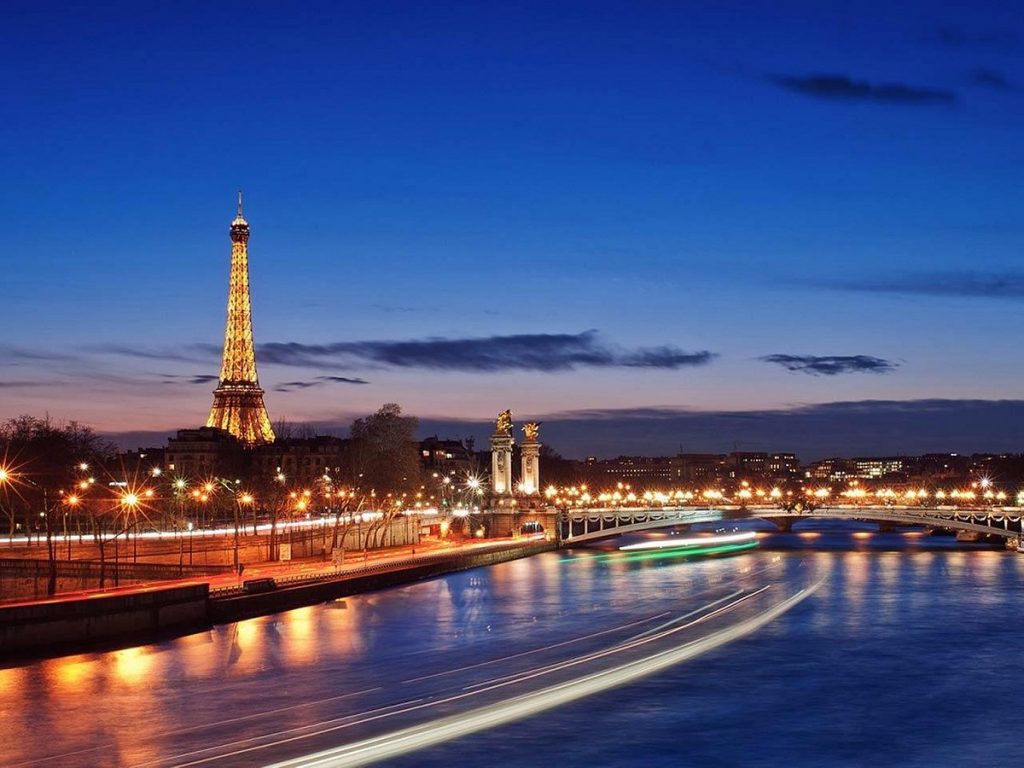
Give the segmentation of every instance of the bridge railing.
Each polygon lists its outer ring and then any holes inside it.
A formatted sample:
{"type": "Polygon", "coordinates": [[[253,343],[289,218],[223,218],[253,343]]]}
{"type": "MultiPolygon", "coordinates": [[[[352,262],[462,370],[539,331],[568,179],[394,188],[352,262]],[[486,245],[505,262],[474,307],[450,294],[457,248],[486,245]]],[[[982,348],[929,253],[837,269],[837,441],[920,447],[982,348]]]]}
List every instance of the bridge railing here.
{"type": "Polygon", "coordinates": [[[992,534],[1008,538],[1018,538],[1021,534],[1022,509],[1017,507],[970,507],[902,505],[841,505],[733,505],[661,507],[630,506],[626,507],[571,508],[561,510],[558,517],[559,540],[567,542],[592,539],[680,524],[754,518],[824,518],[917,524],[992,534]]]}

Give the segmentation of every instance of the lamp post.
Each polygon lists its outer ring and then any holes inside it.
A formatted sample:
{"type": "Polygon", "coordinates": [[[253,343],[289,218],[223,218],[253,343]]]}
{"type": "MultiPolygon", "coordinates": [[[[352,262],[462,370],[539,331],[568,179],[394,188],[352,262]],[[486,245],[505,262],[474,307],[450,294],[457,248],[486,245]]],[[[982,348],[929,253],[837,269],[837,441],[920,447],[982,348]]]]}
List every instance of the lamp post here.
{"type": "MultiPolygon", "coordinates": [[[[67,518],[68,513],[66,510],[63,515],[64,527],[64,535],[67,547],[67,559],[70,561],[72,557],[71,539],[68,531],[67,518]]],[[[76,494],[71,494],[65,497],[65,503],[70,510],[74,511],[81,504],[81,498],[76,494]]]]}
{"type": "MultiPolygon", "coordinates": [[[[119,506],[124,517],[123,530],[127,537],[128,521],[128,517],[129,513],[136,513],[140,503],[140,499],[137,493],[131,491],[127,491],[119,497],[119,506]]],[[[115,545],[115,586],[119,586],[119,554],[117,538],[120,534],[120,531],[115,531],[114,541],[115,545]]]]}
{"type": "Polygon", "coordinates": [[[250,493],[244,493],[236,494],[236,502],[234,506],[234,551],[233,560],[235,573],[240,575],[239,562],[239,540],[240,510],[242,503],[248,506],[253,504],[254,498],[250,493]]]}

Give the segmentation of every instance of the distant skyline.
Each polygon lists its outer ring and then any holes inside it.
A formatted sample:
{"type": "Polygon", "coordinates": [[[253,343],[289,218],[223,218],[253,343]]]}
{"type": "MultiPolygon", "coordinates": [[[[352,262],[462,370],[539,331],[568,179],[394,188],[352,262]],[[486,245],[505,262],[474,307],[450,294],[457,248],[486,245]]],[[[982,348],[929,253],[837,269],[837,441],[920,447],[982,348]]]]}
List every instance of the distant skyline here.
{"type": "Polygon", "coordinates": [[[27,413],[79,420],[128,444],[206,421],[219,367],[236,188],[246,193],[254,320],[261,380],[271,418],[337,427],[390,401],[422,419],[426,432],[486,437],[486,423],[501,409],[545,421],[541,438],[566,455],[791,449],[807,459],[839,454],[1022,450],[1024,371],[1017,330],[1024,319],[1024,186],[1024,23],[1018,3],[871,3],[710,4],[518,3],[514,7],[407,3],[272,5],[8,3],[0,14],[0,64],[7,77],[0,112],[0,258],[6,290],[0,308],[0,419],[27,413]]]}

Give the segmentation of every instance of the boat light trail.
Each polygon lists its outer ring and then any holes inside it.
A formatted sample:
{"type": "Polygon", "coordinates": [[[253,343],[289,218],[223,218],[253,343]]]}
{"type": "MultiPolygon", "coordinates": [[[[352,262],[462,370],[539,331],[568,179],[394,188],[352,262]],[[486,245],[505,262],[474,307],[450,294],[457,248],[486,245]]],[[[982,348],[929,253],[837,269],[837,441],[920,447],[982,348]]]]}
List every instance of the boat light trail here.
{"type": "Polygon", "coordinates": [[[750,531],[729,534],[684,538],[672,538],[654,541],[648,541],[619,547],[619,551],[633,551],[667,549],[694,546],[715,546],[719,545],[749,542],[756,542],[757,537],[755,532],[750,531]]]}
{"type": "Polygon", "coordinates": [[[267,768],[341,768],[364,765],[396,757],[400,755],[524,718],[633,681],[708,652],[752,633],[790,610],[815,592],[823,582],[819,581],[757,615],[698,640],[631,662],[461,714],[450,716],[361,741],[273,764],[267,768]]]}

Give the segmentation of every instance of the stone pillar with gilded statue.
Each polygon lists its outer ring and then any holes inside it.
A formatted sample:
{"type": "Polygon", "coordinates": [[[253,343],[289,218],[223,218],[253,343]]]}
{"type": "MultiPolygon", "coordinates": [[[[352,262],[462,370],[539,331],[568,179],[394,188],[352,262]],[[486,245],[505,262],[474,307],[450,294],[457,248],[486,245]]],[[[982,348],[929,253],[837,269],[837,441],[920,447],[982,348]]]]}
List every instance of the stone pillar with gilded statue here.
{"type": "Polygon", "coordinates": [[[524,439],[521,448],[521,472],[519,490],[523,495],[532,496],[537,495],[540,490],[539,454],[541,446],[538,440],[540,422],[530,422],[523,425],[524,439]]]}
{"type": "Polygon", "coordinates": [[[506,497],[512,495],[512,449],[514,442],[514,438],[512,434],[512,423],[510,410],[505,410],[500,413],[496,421],[496,429],[490,439],[492,463],[491,484],[492,494],[497,497],[506,497]]]}

